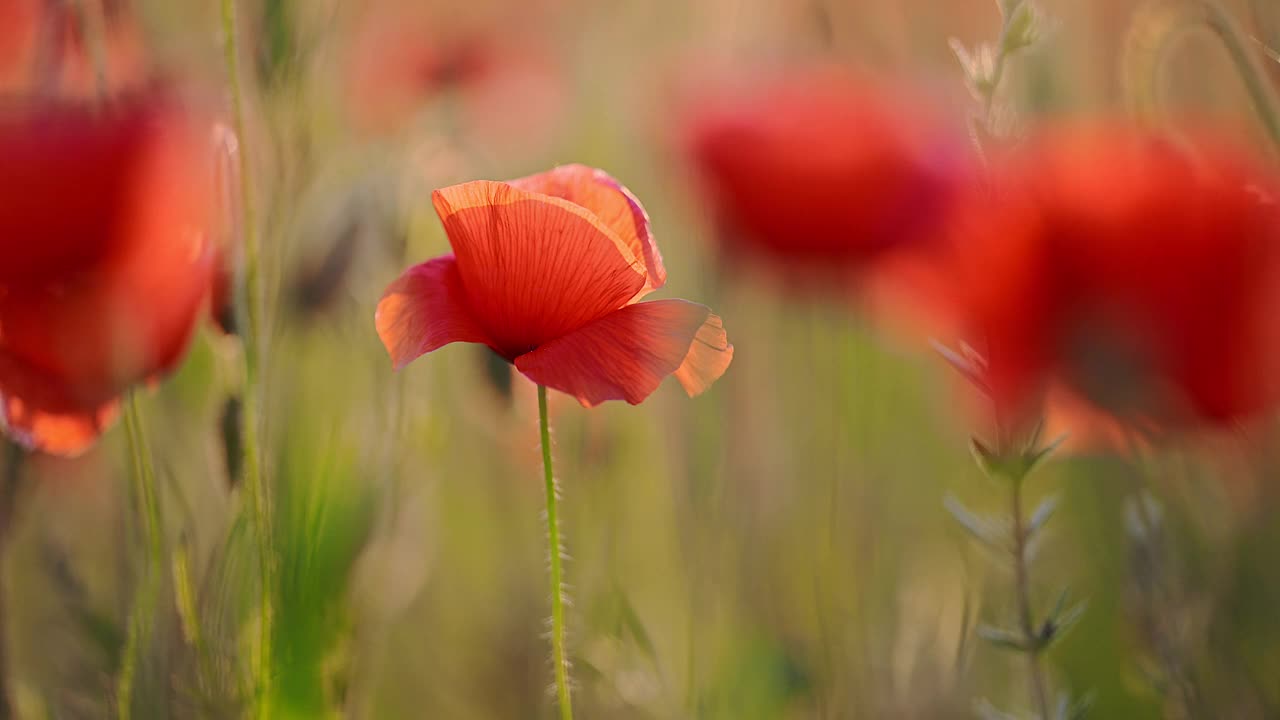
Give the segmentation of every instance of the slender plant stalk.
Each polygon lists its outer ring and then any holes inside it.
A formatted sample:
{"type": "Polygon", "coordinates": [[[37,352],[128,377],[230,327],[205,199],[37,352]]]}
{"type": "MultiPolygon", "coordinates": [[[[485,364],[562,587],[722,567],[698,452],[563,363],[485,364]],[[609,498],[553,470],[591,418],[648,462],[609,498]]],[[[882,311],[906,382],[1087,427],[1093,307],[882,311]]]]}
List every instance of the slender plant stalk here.
{"type": "Polygon", "coordinates": [[[172,554],[172,573],[175,598],[181,621],[184,638],[196,657],[197,665],[197,676],[201,692],[211,693],[215,687],[216,674],[208,645],[200,621],[196,588],[192,574],[190,549],[186,540],[180,540],[172,554]]]}
{"type": "Polygon", "coordinates": [[[1014,548],[1015,591],[1020,628],[1028,645],[1026,653],[1030,686],[1039,716],[1042,720],[1051,719],[1049,698],[1040,662],[1038,646],[1035,642],[1037,634],[1031,608],[1027,554],[1027,533],[1022,506],[1022,489],[1024,478],[1017,478],[1012,483],[1011,504],[1014,548]]]}
{"type": "Polygon", "coordinates": [[[551,637],[556,688],[561,720],[572,720],[572,712],[569,681],[569,666],[565,651],[565,603],[562,570],[562,555],[557,503],[558,493],[553,471],[547,403],[547,392],[545,386],[538,385],[538,395],[541,443],[545,482],[552,611],[552,624],[551,637]]]}
{"type": "Polygon", "coordinates": [[[142,654],[150,640],[150,628],[157,608],[161,577],[163,572],[164,545],[161,514],[157,493],[154,467],[142,422],[136,392],[130,392],[125,404],[125,424],[132,461],[133,498],[137,505],[138,514],[143,518],[147,561],[143,582],[138,585],[131,613],[116,692],[117,718],[127,720],[132,716],[132,702],[137,670],[142,654]]]}
{"type": "Polygon", "coordinates": [[[270,517],[270,501],[261,454],[261,416],[263,404],[260,378],[264,339],[262,324],[263,292],[260,270],[260,246],[250,180],[251,164],[243,151],[247,141],[244,94],[240,77],[237,8],[236,0],[221,0],[225,61],[234,115],[233,121],[241,154],[239,189],[243,221],[243,284],[241,294],[241,314],[245,321],[243,333],[245,381],[242,421],[245,484],[249,497],[250,511],[258,546],[261,594],[259,651],[255,717],[268,717],[273,661],[273,624],[276,559],[273,546],[270,517]]]}
{"type": "Polygon", "coordinates": [[[16,443],[4,442],[5,455],[0,475],[0,720],[8,720],[14,716],[13,701],[9,690],[7,641],[8,633],[7,612],[7,583],[3,582],[4,560],[11,532],[12,524],[28,451],[16,443]]]}

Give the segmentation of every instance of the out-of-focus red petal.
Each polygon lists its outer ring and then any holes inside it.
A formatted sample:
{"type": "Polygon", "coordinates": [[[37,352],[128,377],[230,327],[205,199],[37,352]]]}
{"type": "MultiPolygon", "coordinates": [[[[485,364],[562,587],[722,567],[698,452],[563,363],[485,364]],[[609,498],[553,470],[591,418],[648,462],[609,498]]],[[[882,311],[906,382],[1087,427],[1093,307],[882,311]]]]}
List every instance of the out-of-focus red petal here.
{"type": "Polygon", "coordinates": [[[630,305],[607,315],[576,331],[515,359],[516,368],[535,382],[574,396],[585,406],[590,407],[610,399],[622,399],[633,405],[641,402],[670,374],[679,372],[679,379],[691,395],[700,392],[725,370],[732,353],[717,317],[704,306],[682,300],[663,300],[630,305]]]}
{"type": "Polygon", "coordinates": [[[118,402],[113,401],[96,408],[82,411],[50,412],[29,405],[19,398],[0,395],[0,424],[11,438],[28,449],[63,456],[76,456],[87,450],[106,429],[115,422],[118,412],[118,402]]]}
{"type": "Polygon", "coordinates": [[[1222,426],[1259,416],[1277,403],[1277,335],[1274,321],[1276,277],[1280,277],[1279,217],[1274,202],[1280,180],[1248,153],[1208,134],[1192,136],[1195,155],[1163,137],[1122,125],[1076,124],[1041,129],[995,170],[1000,190],[989,203],[975,203],[977,223],[956,223],[965,241],[956,247],[961,303],[976,342],[989,355],[989,386],[1008,415],[1013,408],[1035,408],[1047,383],[1058,381],[1128,426],[1144,424],[1170,429],[1201,423],[1222,426]]]}
{"type": "Polygon", "coordinates": [[[399,369],[421,355],[453,342],[488,343],[487,336],[471,316],[455,258],[450,255],[436,258],[410,268],[388,287],[376,310],[375,323],[378,334],[391,357],[395,368],[399,369]]]}
{"type": "MultiPolygon", "coordinates": [[[[0,329],[0,353],[41,373],[71,404],[58,410],[98,407],[117,396],[130,385],[173,367],[187,344],[207,296],[214,254],[207,232],[210,217],[207,152],[203,129],[189,116],[157,97],[127,99],[95,120],[88,109],[51,106],[47,115],[24,116],[25,124],[0,131],[0,187],[20,201],[2,204],[0,211],[0,329]],[[48,152],[33,156],[19,144],[27,137],[48,152]],[[93,199],[82,197],[101,192],[104,197],[93,199]]],[[[0,390],[30,402],[30,388],[13,388],[9,377],[2,377],[0,390]]]]}
{"type": "Polygon", "coordinates": [[[454,249],[458,269],[472,315],[499,353],[511,360],[551,340],[567,334],[623,306],[644,287],[646,276],[643,258],[589,210],[569,201],[520,189],[502,182],[474,181],[434,191],[432,199],[454,249]]]}
{"type": "Polygon", "coordinates": [[[86,267],[119,250],[127,235],[103,230],[121,224],[128,209],[126,200],[140,169],[137,159],[150,138],[155,109],[147,103],[125,104],[121,111],[102,114],[88,106],[73,108],[54,106],[0,114],[0,197],[7,199],[0,206],[0,257],[0,282],[29,282],[50,273],[67,273],[86,267]]]}
{"type": "Polygon", "coordinates": [[[648,215],[639,201],[628,189],[604,171],[580,164],[558,166],[551,170],[515,180],[509,183],[521,189],[561,198],[586,208],[611,229],[630,247],[636,256],[643,258],[646,275],[646,283],[642,294],[662,287],[666,281],[666,270],[652,234],[648,215]]]}
{"type": "Polygon", "coordinates": [[[716,222],[719,241],[726,261],[759,261],[795,289],[840,288],[892,249],[931,245],[941,235],[957,191],[972,177],[972,152],[962,132],[927,103],[842,68],[820,65],[791,68],[780,74],[754,73],[698,88],[698,95],[678,114],[680,144],[716,222]]]}

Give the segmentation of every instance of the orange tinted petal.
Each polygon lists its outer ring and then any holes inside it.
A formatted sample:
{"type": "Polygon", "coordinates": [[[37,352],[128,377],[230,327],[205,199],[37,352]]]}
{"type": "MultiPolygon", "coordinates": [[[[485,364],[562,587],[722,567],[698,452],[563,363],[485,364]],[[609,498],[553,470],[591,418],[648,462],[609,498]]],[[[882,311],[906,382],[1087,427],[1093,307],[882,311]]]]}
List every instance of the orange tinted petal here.
{"type": "Polygon", "coordinates": [[[485,334],[471,317],[454,256],[443,256],[412,267],[390,285],[378,305],[374,320],[377,331],[397,370],[421,355],[453,342],[487,342],[485,334]]]}
{"type": "Polygon", "coordinates": [[[611,399],[622,399],[633,405],[643,401],[667,375],[679,372],[679,379],[691,394],[703,389],[723,371],[731,354],[716,317],[704,306],[682,300],[662,300],[631,305],[616,311],[573,333],[553,341],[515,359],[516,368],[535,382],[575,396],[583,405],[589,407],[611,399]]]}
{"type": "Polygon", "coordinates": [[[475,181],[435,191],[432,199],[453,247],[459,273],[473,316],[499,352],[510,360],[604,316],[628,303],[645,285],[644,261],[617,234],[584,208],[566,200],[528,192],[501,182],[475,181]]]}
{"type": "Polygon", "coordinates": [[[645,292],[662,287],[666,281],[666,274],[661,255],[652,236],[649,217],[637,198],[624,186],[604,171],[579,164],[571,164],[557,167],[549,171],[514,180],[510,184],[521,189],[561,198],[585,208],[616,233],[631,249],[634,255],[643,259],[646,276],[645,292]]]}
{"type": "Polygon", "coordinates": [[[112,401],[100,407],[83,411],[49,412],[28,404],[18,398],[0,395],[0,425],[11,438],[28,449],[64,456],[76,456],[86,451],[108,427],[113,424],[118,414],[118,401],[112,401]]]}
{"type": "Polygon", "coordinates": [[[734,349],[727,339],[727,335],[720,317],[710,313],[697,332],[684,360],[674,373],[675,376],[690,397],[701,394],[726,371],[733,358],[734,349]]]}

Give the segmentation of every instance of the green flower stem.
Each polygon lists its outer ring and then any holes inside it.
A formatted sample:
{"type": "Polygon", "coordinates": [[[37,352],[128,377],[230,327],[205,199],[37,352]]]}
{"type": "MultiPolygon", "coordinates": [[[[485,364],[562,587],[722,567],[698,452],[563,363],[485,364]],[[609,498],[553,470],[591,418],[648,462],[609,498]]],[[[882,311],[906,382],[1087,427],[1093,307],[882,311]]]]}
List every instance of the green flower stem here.
{"type": "Polygon", "coordinates": [[[547,401],[546,386],[538,385],[538,396],[542,454],[545,482],[552,611],[552,627],[551,636],[556,687],[561,720],[572,720],[572,712],[568,672],[569,667],[565,651],[565,605],[562,569],[562,555],[557,503],[558,494],[553,471],[547,401]]]}
{"type": "Polygon", "coordinates": [[[1228,11],[1212,0],[1171,0],[1147,6],[1136,16],[1126,44],[1123,63],[1123,75],[1127,93],[1136,113],[1150,118],[1155,115],[1158,105],[1159,78],[1169,46],[1186,32],[1199,28],[1209,29],[1222,42],[1249,94],[1254,110],[1276,149],[1280,150],[1280,103],[1272,86],[1255,58],[1251,40],[1239,27],[1228,11]]]}
{"type": "Polygon", "coordinates": [[[1022,491],[1025,477],[1013,478],[1011,496],[1015,589],[1019,626],[1023,634],[1026,650],[1029,680],[1034,701],[1040,718],[1047,720],[1051,719],[1049,698],[1039,656],[1040,645],[1031,608],[1027,551],[1028,536],[1022,506],[1022,491]]]}
{"type": "Polygon", "coordinates": [[[263,403],[260,378],[264,339],[262,323],[263,289],[260,274],[260,246],[250,181],[251,165],[243,149],[247,141],[244,94],[240,78],[237,9],[236,0],[221,0],[225,61],[234,115],[234,127],[241,152],[239,193],[243,218],[243,283],[241,293],[241,314],[245,322],[243,333],[245,382],[242,421],[245,484],[249,499],[251,517],[258,546],[260,574],[260,633],[255,717],[268,717],[271,690],[273,621],[276,559],[271,534],[270,501],[261,454],[262,431],[261,422],[263,403]]]}
{"type": "Polygon", "coordinates": [[[131,717],[133,693],[137,669],[150,637],[150,628],[156,612],[163,566],[164,548],[161,513],[156,488],[155,473],[136,394],[132,391],[126,400],[124,420],[132,462],[133,497],[144,523],[146,554],[146,567],[143,581],[138,585],[131,613],[116,691],[117,717],[126,720],[131,717]]]}

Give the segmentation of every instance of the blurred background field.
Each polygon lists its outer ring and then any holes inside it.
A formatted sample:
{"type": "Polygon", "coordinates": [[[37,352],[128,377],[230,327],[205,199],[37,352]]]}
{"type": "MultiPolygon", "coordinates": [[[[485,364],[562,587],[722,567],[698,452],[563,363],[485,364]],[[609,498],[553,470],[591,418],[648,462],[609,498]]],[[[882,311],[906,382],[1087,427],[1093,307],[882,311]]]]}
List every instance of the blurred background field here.
{"type": "MultiPolygon", "coordinates": [[[[478,346],[454,345],[393,373],[372,320],[382,290],[409,264],[449,251],[429,190],[472,178],[513,178],[572,161],[606,169],[645,202],[671,278],[661,297],[689,297],[716,309],[737,349],[732,367],[708,393],[690,401],[669,381],[639,407],[612,402],[588,411],[557,393],[550,402],[557,474],[562,484],[576,709],[581,718],[972,718],[980,707],[1030,708],[1021,659],[976,638],[975,627],[1014,615],[1007,563],[975,545],[944,508],[950,496],[979,511],[1005,512],[1006,492],[980,474],[969,455],[969,436],[988,434],[971,390],[926,344],[886,326],[851,302],[788,295],[755,275],[724,273],[712,240],[711,221],[672,142],[671,122],[684,84],[713,69],[821,57],[916,85],[960,118],[974,109],[948,41],[994,41],[1001,16],[991,0],[568,0],[443,2],[252,0],[242,3],[251,116],[244,160],[255,177],[268,292],[267,455],[281,576],[276,628],[275,714],[291,718],[551,718],[544,527],[534,386],[478,346]],[[381,108],[398,43],[370,29],[384,26],[430,45],[483,39],[512,73],[468,84],[465,66],[441,69],[445,81],[381,108]]],[[[1051,686],[1093,700],[1090,718],[1280,718],[1280,514],[1270,436],[1211,450],[1190,443],[1126,458],[1104,454],[1055,456],[1027,485],[1032,502],[1055,493],[1060,502],[1033,562],[1032,600],[1047,609],[1063,585],[1088,606],[1077,626],[1045,655],[1051,686]]],[[[237,717],[245,704],[257,609],[254,547],[236,480],[235,339],[204,329],[177,374],[144,397],[144,417],[158,465],[170,562],[134,704],[136,717],[237,717]]],[[[5,670],[15,718],[108,718],[142,546],[128,496],[125,433],[116,428],[87,455],[70,461],[6,449],[4,566],[5,670]]],[[[1119,62],[1136,1],[1041,0],[1053,31],[1010,69],[1005,96],[1028,125],[1046,117],[1124,111],[1119,62]]],[[[217,4],[200,0],[119,1],[162,68],[224,87],[217,4]]],[[[1242,86],[1214,37],[1190,35],[1166,68],[1169,104],[1265,147],[1242,86]]],[[[1280,27],[1280,7],[1226,3],[1259,40],[1280,27]]]]}

